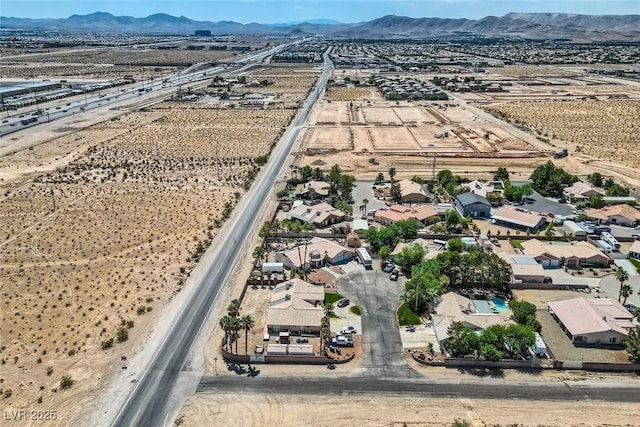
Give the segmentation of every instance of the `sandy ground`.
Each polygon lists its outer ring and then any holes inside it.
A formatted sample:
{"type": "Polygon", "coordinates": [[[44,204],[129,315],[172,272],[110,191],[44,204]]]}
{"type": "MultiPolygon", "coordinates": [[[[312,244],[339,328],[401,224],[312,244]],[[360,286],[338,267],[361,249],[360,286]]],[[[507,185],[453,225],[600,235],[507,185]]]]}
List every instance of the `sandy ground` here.
{"type": "Polygon", "coordinates": [[[620,425],[631,426],[640,424],[640,415],[633,404],[594,402],[560,402],[508,400],[435,399],[410,396],[327,396],[323,397],[284,395],[264,393],[238,396],[211,394],[198,394],[188,401],[183,414],[174,425],[195,426],[225,425],[230,426],[351,426],[355,425],[378,426],[450,426],[455,419],[466,420],[474,426],[520,425],[525,426],[585,426],[620,425]]]}

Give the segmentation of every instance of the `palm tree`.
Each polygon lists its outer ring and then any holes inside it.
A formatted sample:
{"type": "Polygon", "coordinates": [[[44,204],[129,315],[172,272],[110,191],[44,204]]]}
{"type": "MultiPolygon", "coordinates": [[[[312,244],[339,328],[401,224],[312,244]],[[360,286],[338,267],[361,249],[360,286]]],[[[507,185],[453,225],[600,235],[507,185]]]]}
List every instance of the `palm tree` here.
{"type": "Polygon", "coordinates": [[[221,328],[224,331],[225,335],[224,342],[225,348],[228,348],[229,340],[229,333],[231,330],[231,321],[232,317],[226,315],[220,318],[219,324],[221,328]]]}
{"type": "Polygon", "coordinates": [[[264,258],[265,254],[265,249],[261,246],[256,246],[254,249],[252,256],[257,259],[258,263],[264,258]]]}
{"type": "MultiPolygon", "coordinates": [[[[633,316],[639,321],[640,321],[640,307],[635,307],[632,312],[633,316]]],[[[640,295],[640,292],[639,293],[640,295]]]]}
{"type": "Polygon", "coordinates": [[[325,303],[324,306],[325,317],[330,318],[334,315],[334,309],[333,304],[329,303],[325,303]]]}
{"type": "Polygon", "coordinates": [[[235,342],[235,354],[238,354],[237,346],[238,344],[238,333],[242,327],[240,320],[238,317],[232,317],[230,323],[230,329],[233,333],[233,338],[235,342]]]}
{"type": "Polygon", "coordinates": [[[362,201],[362,203],[364,206],[365,213],[366,215],[367,208],[367,204],[368,206],[369,200],[366,198],[365,197],[362,201]]]}
{"type": "Polygon", "coordinates": [[[360,213],[361,211],[362,216],[365,216],[366,214],[366,205],[362,204],[359,207],[360,213]]]}
{"type": "Polygon", "coordinates": [[[381,184],[385,182],[385,180],[384,176],[382,172],[379,172],[377,176],[375,182],[377,184],[381,184]]]}
{"type": "Polygon", "coordinates": [[[627,299],[633,292],[631,285],[627,284],[625,284],[620,286],[620,295],[623,299],[622,304],[626,304],[627,299]]]}
{"type": "MultiPolygon", "coordinates": [[[[619,303],[623,296],[623,288],[624,282],[628,281],[629,277],[628,273],[623,267],[619,266],[618,267],[615,273],[615,278],[620,282],[619,299],[619,303]]],[[[627,297],[629,296],[628,294],[627,297]]]]}
{"type": "Polygon", "coordinates": [[[395,167],[391,167],[388,172],[390,177],[390,179],[392,183],[395,182],[396,169],[395,167]]]}
{"type": "Polygon", "coordinates": [[[230,303],[227,310],[230,317],[237,317],[239,314],[240,305],[240,301],[237,299],[233,299],[230,303]]]}
{"type": "Polygon", "coordinates": [[[254,318],[250,315],[245,315],[240,318],[241,328],[244,329],[245,333],[245,353],[248,354],[248,332],[255,326],[255,322],[254,318]]]}

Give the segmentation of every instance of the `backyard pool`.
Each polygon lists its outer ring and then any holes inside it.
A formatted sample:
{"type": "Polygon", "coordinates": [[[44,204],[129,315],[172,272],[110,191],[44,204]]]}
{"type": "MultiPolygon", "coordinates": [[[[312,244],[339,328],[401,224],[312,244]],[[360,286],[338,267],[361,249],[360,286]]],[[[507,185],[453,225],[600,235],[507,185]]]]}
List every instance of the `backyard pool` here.
{"type": "Polygon", "coordinates": [[[492,296],[491,301],[494,305],[496,310],[501,311],[507,311],[508,309],[506,302],[503,298],[493,297],[492,296]]]}

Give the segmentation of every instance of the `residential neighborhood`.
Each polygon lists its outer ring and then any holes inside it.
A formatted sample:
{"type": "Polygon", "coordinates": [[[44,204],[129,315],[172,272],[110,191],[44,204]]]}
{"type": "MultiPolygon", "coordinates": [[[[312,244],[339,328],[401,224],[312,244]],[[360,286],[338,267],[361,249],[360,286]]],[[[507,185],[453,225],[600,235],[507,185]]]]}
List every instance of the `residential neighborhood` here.
{"type": "Polygon", "coordinates": [[[495,180],[465,182],[442,170],[435,179],[394,179],[395,169],[371,182],[358,182],[335,165],[328,170],[297,170],[279,193],[281,210],[261,228],[262,246],[254,248],[254,270],[243,293],[256,313],[262,313],[247,345],[267,361],[285,357],[288,362],[346,363],[372,349],[361,349],[362,339],[373,332],[367,316],[381,309],[359,296],[383,285],[402,347],[421,365],[446,364],[460,357],[494,363],[504,360],[518,360],[530,367],[559,366],[558,361],[575,360],[608,363],[638,363],[640,356],[635,339],[640,292],[640,238],[637,233],[640,214],[634,203],[601,205],[605,192],[590,184],[578,181],[566,186],[559,198],[545,197],[536,192],[535,182],[511,184],[507,170],[497,170],[495,180]],[[480,346],[478,339],[490,345],[480,346]]]}

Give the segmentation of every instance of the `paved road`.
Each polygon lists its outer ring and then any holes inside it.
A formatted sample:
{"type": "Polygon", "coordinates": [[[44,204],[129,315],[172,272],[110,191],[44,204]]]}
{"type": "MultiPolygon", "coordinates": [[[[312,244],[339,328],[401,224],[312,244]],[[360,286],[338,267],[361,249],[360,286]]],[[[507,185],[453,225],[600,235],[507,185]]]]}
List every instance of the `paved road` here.
{"type": "Polygon", "coordinates": [[[192,345],[196,338],[215,300],[226,280],[244,244],[245,237],[249,235],[291,150],[300,130],[307,119],[312,108],[322,92],[333,67],[326,53],[324,70],[315,88],[310,94],[300,112],[291,125],[274,151],[264,173],[248,193],[244,202],[242,215],[237,215],[231,227],[232,232],[218,245],[227,249],[219,252],[208,267],[202,282],[197,284],[191,297],[186,303],[162,345],[158,348],[152,361],[119,413],[113,425],[118,426],[164,426],[168,412],[167,403],[180,373],[183,369],[192,345]]]}
{"type": "Polygon", "coordinates": [[[403,290],[400,281],[391,281],[388,274],[377,271],[362,271],[344,275],[336,281],[338,291],[343,295],[362,308],[362,328],[363,360],[362,367],[366,376],[371,377],[421,377],[418,373],[409,367],[404,357],[402,343],[395,316],[396,310],[399,304],[399,297],[403,290]]]}
{"type": "Polygon", "coordinates": [[[204,377],[198,387],[197,393],[236,393],[240,394],[255,393],[272,393],[298,395],[418,395],[422,397],[447,398],[496,399],[516,399],[556,401],[583,401],[587,400],[640,403],[640,388],[635,384],[617,384],[608,386],[601,383],[590,384],[582,382],[514,382],[497,379],[481,379],[473,381],[449,381],[421,379],[396,378],[348,377],[329,378],[255,377],[222,375],[204,377]]]}

